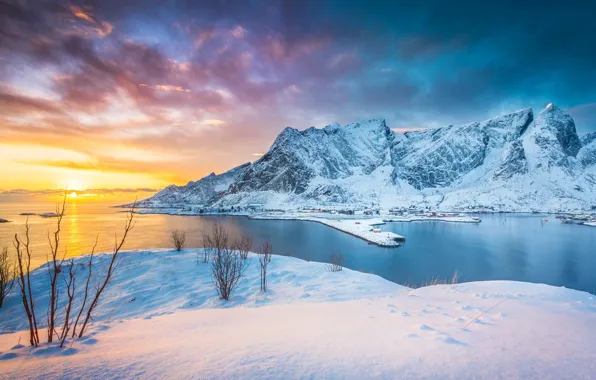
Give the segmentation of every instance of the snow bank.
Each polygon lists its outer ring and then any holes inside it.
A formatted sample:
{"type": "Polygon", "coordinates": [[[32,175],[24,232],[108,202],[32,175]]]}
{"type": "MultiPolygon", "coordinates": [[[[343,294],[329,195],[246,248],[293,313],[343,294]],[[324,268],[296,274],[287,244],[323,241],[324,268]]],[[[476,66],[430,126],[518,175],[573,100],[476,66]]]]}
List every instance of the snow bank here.
{"type": "MultiPolygon", "coordinates": [[[[346,270],[334,273],[325,272],[322,264],[275,256],[271,264],[270,292],[258,292],[258,275],[254,261],[240,287],[228,304],[217,299],[208,278],[208,265],[195,263],[194,251],[188,250],[181,253],[169,251],[147,251],[125,252],[114,281],[106,291],[103,312],[111,315],[109,322],[105,316],[95,321],[86,339],[75,341],[68,350],[45,345],[35,349],[14,345],[27,340],[25,331],[0,335],[0,367],[4,378],[64,377],[69,378],[284,378],[460,378],[589,379],[596,371],[596,299],[588,293],[542,285],[501,281],[430,287],[413,290],[388,282],[376,276],[346,270]]],[[[0,312],[2,331],[23,328],[17,309],[18,298],[14,293],[0,312]]],[[[43,298],[39,282],[48,274],[42,269],[33,273],[34,291],[43,298]]],[[[97,270],[107,263],[105,256],[98,258],[97,270]]],[[[39,311],[46,306],[39,300],[39,311]]]]}
{"type": "MultiPolygon", "coordinates": [[[[340,301],[385,294],[390,294],[409,289],[375,276],[369,276],[347,269],[337,273],[326,272],[324,263],[315,263],[284,256],[275,256],[269,267],[268,286],[272,289],[265,294],[259,291],[258,259],[254,253],[249,255],[250,264],[230,302],[219,300],[211,282],[210,265],[203,263],[202,250],[187,249],[180,252],[169,250],[138,250],[121,252],[118,266],[110,285],[103,294],[101,303],[104,311],[96,320],[100,322],[108,318],[150,318],[160,315],[173,313],[183,309],[198,309],[241,306],[255,307],[299,301],[317,302],[324,301],[340,301]]],[[[0,310],[0,334],[28,328],[18,291],[13,291],[0,310]]],[[[47,287],[47,267],[43,265],[32,272],[31,282],[37,305],[44,313],[48,302],[47,287]]],[[[85,285],[82,278],[86,278],[88,257],[82,256],[75,259],[80,288],[85,285]]],[[[102,254],[95,257],[93,272],[104,274],[110,259],[111,254],[102,254]]],[[[59,279],[60,287],[65,282],[59,279]]]]}

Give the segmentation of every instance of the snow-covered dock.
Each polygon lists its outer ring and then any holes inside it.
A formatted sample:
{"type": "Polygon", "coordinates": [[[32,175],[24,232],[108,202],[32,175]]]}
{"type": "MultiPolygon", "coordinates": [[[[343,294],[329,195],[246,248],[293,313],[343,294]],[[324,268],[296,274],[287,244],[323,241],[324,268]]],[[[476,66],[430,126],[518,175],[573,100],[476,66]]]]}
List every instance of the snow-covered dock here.
{"type": "Polygon", "coordinates": [[[399,247],[404,240],[405,242],[405,237],[395,233],[381,230],[378,226],[386,223],[382,220],[377,218],[373,219],[336,219],[324,218],[316,216],[306,216],[299,214],[261,214],[249,216],[254,219],[289,220],[310,221],[320,223],[364,240],[370,243],[385,247],[399,247]]]}
{"type": "Polygon", "coordinates": [[[392,232],[383,231],[375,227],[385,223],[379,219],[360,219],[356,220],[352,219],[344,219],[340,220],[316,218],[308,218],[302,220],[309,220],[321,223],[341,231],[360,238],[374,244],[385,247],[399,247],[401,242],[405,241],[405,237],[392,232]]]}

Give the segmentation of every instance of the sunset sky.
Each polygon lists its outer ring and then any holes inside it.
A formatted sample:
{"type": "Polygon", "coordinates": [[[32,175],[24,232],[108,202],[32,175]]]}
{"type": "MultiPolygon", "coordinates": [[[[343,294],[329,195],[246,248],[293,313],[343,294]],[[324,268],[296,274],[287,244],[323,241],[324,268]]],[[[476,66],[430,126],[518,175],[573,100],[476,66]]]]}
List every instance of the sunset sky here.
{"type": "Polygon", "coordinates": [[[542,108],[550,101],[571,112],[580,133],[596,130],[596,7],[588,2],[520,5],[515,2],[460,2],[438,1],[368,2],[309,0],[196,1],[108,0],[84,2],[10,0],[0,3],[0,192],[20,194],[63,188],[82,191],[90,188],[99,193],[157,189],[171,183],[181,184],[258,158],[285,126],[304,128],[382,116],[397,131],[479,120],[526,107],[542,108]]]}

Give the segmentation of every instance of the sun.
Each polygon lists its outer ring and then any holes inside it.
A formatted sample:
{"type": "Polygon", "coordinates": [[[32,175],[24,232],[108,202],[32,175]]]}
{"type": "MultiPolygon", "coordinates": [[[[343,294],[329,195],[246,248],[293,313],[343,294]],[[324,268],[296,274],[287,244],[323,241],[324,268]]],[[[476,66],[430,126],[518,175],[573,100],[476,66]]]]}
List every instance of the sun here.
{"type": "Polygon", "coordinates": [[[72,192],[68,195],[70,198],[77,198],[77,192],[74,191],[72,192]]]}

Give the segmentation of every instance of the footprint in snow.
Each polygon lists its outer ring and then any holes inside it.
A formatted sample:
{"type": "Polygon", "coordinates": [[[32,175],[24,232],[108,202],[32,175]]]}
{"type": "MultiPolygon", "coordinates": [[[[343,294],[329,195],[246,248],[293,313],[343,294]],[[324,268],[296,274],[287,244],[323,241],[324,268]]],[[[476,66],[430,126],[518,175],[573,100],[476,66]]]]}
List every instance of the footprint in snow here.
{"type": "Polygon", "coordinates": [[[420,324],[419,327],[420,330],[430,331],[434,331],[435,330],[431,327],[425,324],[420,324]]]}
{"type": "Polygon", "coordinates": [[[443,343],[458,345],[463,345],[465,344],[457,340],[450,336],[440,336],[435,338],[436,341],[445,342],[443,343]]]}
{"type": "Polygon", "coordinates": [[[476,319],[474,322],[475,324],[486,325],[492,325],[492,324],[486,321],[480,319],[476,319]]]}
{"type": "Polygon", "coordinates": [[[15,353],[6,353],[2,355],[1,354],[0,359],[1,361],[5,360],[9,360],[17,357],[17,354],[15,353]]]}
{"type": "Polygon", "coordinates": [[[404,312],[399,313],[402,314],[400,315],[405,317],[409,316],[409,313],[404,311],[404,312]]]}
{"type": "Polygon", "coordinates": [[[387,310],[388,313],[396,313],[396,310],[392,309],[387,310]]]}
{"type": "Polygon", "coordinates": [[[409,338],[420,338],[420,335],[414,333],[408,334],[407,338],[408,337],[409,338]]]}

